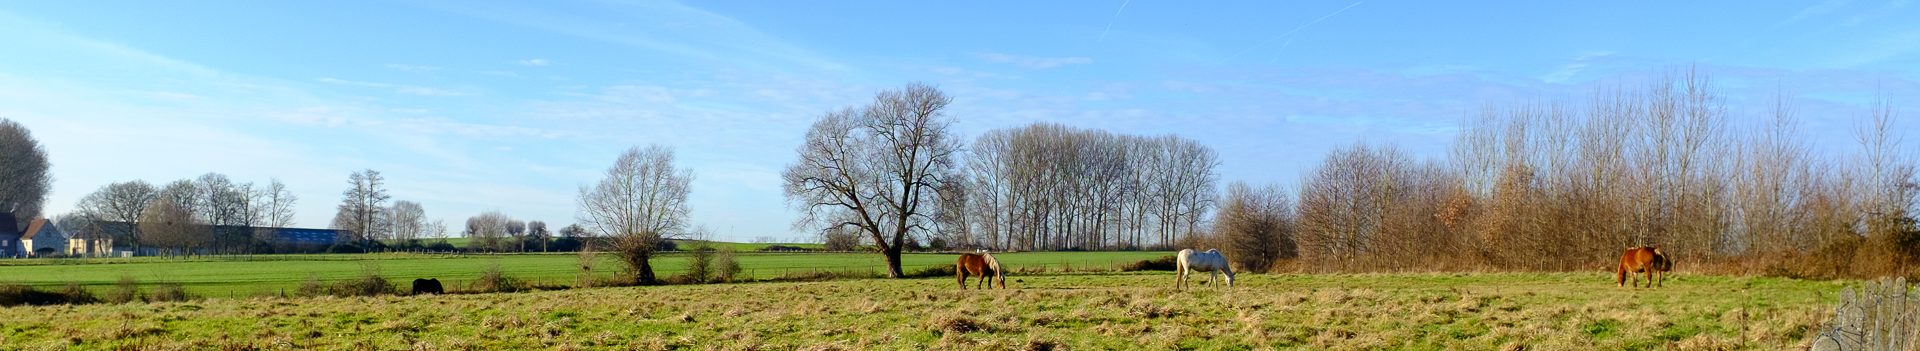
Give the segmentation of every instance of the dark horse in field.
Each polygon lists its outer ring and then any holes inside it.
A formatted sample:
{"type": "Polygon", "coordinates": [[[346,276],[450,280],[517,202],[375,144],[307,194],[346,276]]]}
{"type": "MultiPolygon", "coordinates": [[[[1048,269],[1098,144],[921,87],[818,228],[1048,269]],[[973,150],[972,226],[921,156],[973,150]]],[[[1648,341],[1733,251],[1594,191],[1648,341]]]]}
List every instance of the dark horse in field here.
{"type": "MultiPolygon", "coordinates": [[[[1625,286],[1630,275],[1634,274],[1644,273],[1648,280],[1647,287],[1657,287],[1664,278],[1665,272],[1671,272],[1673,265],[1671,259],[1656,247],[1632,247],[1625,250],[1616,271],[1616,282],[1618,286],[1625,286]]],[[[1632,275],[1633,287],[1639,287],[1639,275],[1632,275]]]]}
{"type": "Polygon", "coordinates": [[[414,279],[412,286],[412,295],[433,294],[444,294],[443,284],[435,278],[436,279],[414,279]]]}
{"type": "Polygon", "coordinates": [[[980,278],[977,288],[987,288],[986,282],[991,276],[1000,289],[1005,289],[1004,273],[999,263],[988,252],[981,252],[960,254],[956,264],[956,273],[960,288],[965,290],[965,282],[970,274],[980,278]]]}

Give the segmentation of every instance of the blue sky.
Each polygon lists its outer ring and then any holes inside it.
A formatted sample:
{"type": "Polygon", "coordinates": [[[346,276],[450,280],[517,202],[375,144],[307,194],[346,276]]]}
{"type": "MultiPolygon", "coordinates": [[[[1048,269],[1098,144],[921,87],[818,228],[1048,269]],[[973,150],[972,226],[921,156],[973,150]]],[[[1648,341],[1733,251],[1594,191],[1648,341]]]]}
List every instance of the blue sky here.
{"type": "Polygon", "coordinates": [[[1738,123],[1748,123],[1777,91],[1787,91],[1800,109],[1806,136],[1826,150],[1845,150],[1853,143],[1847,132],[1876,93],[1890,98],[1906,121],[1920,101],[1920,20],[1914,1],[1487,3],[1397,2],[1183,2],[1122,0],[1019,2],[610,2],[383,1],[11,2],[0,5],[0,116],[26,124],[49,149],[56,179],[49,212],[67,212],[76,199],[110,182],[143,179],[158,183],[214,171],[257,182],[281,177],[300,198],[299,226],[325,227],[350,172],[371,167],[387,175],[394,198],[417,201],[452,225],[488,209],[559,225],[574,222],[574,196],[629,146],[657,143],[677,148],[682,166],[694,169],[693,219],[729,240],[800,237],[779,188],[778,172],[791,160],[807,124],[827,110],[865,102],[876,91],[924,80],[956,97],[951,111],[967,140],[986,130],[1043,121],[1136,134],[1180,134],[1221,151],[1223,179],[1292,184],[1331,149],[1360,142],[1393,143],[1419,156],[1440,157],[1462,116],[1483,106],[1554,100],[1581,101],[1594,86],[1619,84],[1691,64],[1712,75],[1738,123]]]}

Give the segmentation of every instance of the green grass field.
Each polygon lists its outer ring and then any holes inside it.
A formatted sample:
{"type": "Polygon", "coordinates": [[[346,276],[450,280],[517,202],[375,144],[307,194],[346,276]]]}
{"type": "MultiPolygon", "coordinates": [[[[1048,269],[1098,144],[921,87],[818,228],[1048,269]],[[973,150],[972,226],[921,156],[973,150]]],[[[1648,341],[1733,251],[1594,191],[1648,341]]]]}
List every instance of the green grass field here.
{"type": "Polygon", "coordinates": [[[186,302],[0,308],[0,348],[32,350],[91,349],[767,349],[859,350],[876,349],[1205,349],[1624,350],[1628,349],[1771,350],[1802,348],[1829,312],[1837,291],[1849,283],[1679,274],[1659,289],[1620,288],[1603,273],[1381,274],[1341,275],[1243,274],[1236,288],[1198,287],[1189,292],[1173,291],[1171,272],[1013,275],[1009,290],[959,291],[950,278],[854,280],[582,289],[525,293],[405,297],[212,299],[186,302]]]}
{"type": "MultiPolygon", "coordinates": [[[[101,292],[126,275],[144,284],[173,283],[183,284],[189,293],[210,297],[236,297],[273,294],[294,290],[311,276],[324,281],[344,280],[360,276],[369,269],[399,284],[415,278],[438,278],[456,289],[496,264],[509,276],[542,285],[574,285],[581,272],[577,254],[430,255],[426,254],[327,254],[323,255],[273,255],[178,258],[143,257],[99,259],[26,259],[0,260],[0,283],[14,283],[46,288],[57,287],[73,282],[101,292]]],[[[876,253],[737,253],[744,274],[760,280],[815,270],[884,272],[884,258],[876,253]]],[[[1064,267],[1102,268],[1171,254],[1164,252],[1040,252],[995,254],[1011,270],[1044,266],[1056,269],[1064,267]]],[[[902,267],[909,271],[929,266],[953,264],[954,254],[907,254],[902,267]]],[[[685,272],[688,255],[675,253],[654,259],[655,272],[662,277],[685,272]]],[[[621,274],[624,268],[613,254],[601,253],[596,258],[593,273],[601,278],[621,274]]]]}
{"type": "MultiPolygon", "coordinates": [[[[756,251],[775,245],[791,247],[796,247],[815,250],[824,249],[824,244],[816,243],[750,243],[722,242],[714,241],[715,247],[724,248],[729,247],[737,251],[745,252],[756,251]]],[[[443,240],[458,248],[469,248],[473,239],[468,237],[454,237],[452,238],[442,238],[422,239],[421,242],[429,244],[443,240]]],[[[679,245],[692,245],[688,240],[673,240],[679,245]]],[[[394,245],[394,243],[388,243],[388,245],[394,245]]]]}

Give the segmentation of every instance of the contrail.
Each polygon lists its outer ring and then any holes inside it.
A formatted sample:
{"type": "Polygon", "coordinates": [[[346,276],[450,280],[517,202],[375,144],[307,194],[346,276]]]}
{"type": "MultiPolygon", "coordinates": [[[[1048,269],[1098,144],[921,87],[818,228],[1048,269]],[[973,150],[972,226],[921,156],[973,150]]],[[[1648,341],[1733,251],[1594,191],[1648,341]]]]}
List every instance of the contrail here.
{"type": "Polygon", "coordinates": [[[1113,24],[1117,21],[1117,17],[1123,12],[1125,8],[1130,2],[1130,0],[1125,0],[1122,5],[1110,19],[1110,20],[1106,27],[1099,38],[1096,42],[1104,41],[1104,39],[1110,31],[1113,24]]]}
{"type": "Polygon", "coordinates": [[[1276,63],[1279,58],[1286,48],[1291,45],[1290,44],[1294,40],[1290,38],[1276,51],[1273,58],[1269,61],[1269,65],[1270,64],[1276,63]]]}
{"type": "MultiPolygon", "coordinates": [[[[1254,46],[1242,51],[1241,53],[1269,45],[1273,41],[1289,36],[1327,19],[1333,17],[1350,9],[1359,6],[1365,2],[1361,0],[1334,12],[1322,16],[1272,38],[1258,45],[1254,46]]],[[[1233,56],[1239,56],[1239,53],[1233,56]]]]}

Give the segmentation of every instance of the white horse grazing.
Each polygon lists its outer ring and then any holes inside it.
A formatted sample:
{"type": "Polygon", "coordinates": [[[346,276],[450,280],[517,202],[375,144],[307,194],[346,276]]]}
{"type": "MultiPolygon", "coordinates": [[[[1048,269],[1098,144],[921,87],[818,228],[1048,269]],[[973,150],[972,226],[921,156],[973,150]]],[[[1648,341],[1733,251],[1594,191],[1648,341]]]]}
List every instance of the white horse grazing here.
{"type": "Polygon", "coordinates": [[[1195,270],[1209,272],[1209,284],[1214,283],[1218,278],[1219,273],[1224,273],[1226,277],[1226,286],[1233,287],[1235,277],[1226,258],[1216,249],[1210,249],[1205,252],[1196,252],[1191,249],[1182,249],[1177,256],[1177,269],[1178,277],[1176,283],[1176,288],[1184,288],[1191,271],[1195,270]]]}

